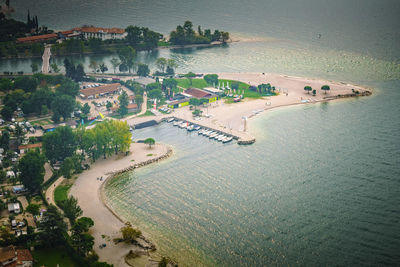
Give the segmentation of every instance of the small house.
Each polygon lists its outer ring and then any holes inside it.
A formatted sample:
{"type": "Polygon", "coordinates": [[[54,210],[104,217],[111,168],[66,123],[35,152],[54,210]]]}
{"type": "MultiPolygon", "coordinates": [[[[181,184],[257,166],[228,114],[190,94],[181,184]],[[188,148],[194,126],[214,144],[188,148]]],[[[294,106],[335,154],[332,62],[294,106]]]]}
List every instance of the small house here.
{"type": "Polygon", "coordinates": [[[16,185],[18,186],[13,186],[12,189],[13,193],[16,194],[20,194],[25,192],[28,190],[23,186],[25,185],[16,185]]]}
{"type": "Polygon", "coordinates": [[[13,246],[8,246],[10,247],[4,247],[0,248],[0,266],[9,267],[32,267],[33,265],[33,258],[29,250],[25,249],[17,249],[13,246]]]}
{"type": "Polygon", "coordinates": [[[20,213],[21,209],[20,211],[20,207],[19,203],[9,203],[8,206],[8,210],[11,214],[11,212],[17,213],[20,213]]]}

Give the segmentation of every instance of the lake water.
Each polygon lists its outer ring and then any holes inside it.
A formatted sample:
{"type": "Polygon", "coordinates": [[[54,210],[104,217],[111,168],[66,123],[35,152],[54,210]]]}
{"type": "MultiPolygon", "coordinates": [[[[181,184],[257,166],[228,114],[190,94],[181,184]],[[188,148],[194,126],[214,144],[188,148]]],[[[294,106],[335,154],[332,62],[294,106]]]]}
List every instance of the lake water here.
{"type": "MultiPolygon", "coordinates": [[[[196,25],[226,30],[243,39],[253,39],[221,47],[190,49],[161,49],[155,52],[139,54],[139,61],[151,64],[160,56],[173,58],[179,63],[178,71],[215,72],[246,71],[269,72],[322,78],[356,83],[374,88],[374,96],[334,102],[278,109],[264,113],[252,120],[250,126],[258,140],[253,146],[239,146],[234,143],[223,145],[166,124],[134,132],[135,138],[155,137],[156,141],[172,145],[175,153],[169,160],[121,176],[107,187],[106,195],[114,209],[149,234],[162,253],[166,253],[184,266],[248,266],[299,265],[315,266],[328,265],[400,265],[400,232],[399,228],[400,214],[400,74],[400,22],[399,18],[400,2],[395,0],[335,1],[320,0],[284,1],[273,0],[227,1],[125,1],[16,1],[17,17],[25,18],[27,9],[39,16],[39,22],[60,30],[86,24],[109,27],[124,27],[128,24],[144,25],[166,34],[178,24],[189,18],[196,25]]],[[[0,71],[11,69],[29,71],[30,60],[2,60],[0,64],[0,71]]],[[[90,62],[90,57],[74,57],[74,62],[90,62]]],[[[94,56],[95,60],[108,62],[111,56],[94,56]]]]}

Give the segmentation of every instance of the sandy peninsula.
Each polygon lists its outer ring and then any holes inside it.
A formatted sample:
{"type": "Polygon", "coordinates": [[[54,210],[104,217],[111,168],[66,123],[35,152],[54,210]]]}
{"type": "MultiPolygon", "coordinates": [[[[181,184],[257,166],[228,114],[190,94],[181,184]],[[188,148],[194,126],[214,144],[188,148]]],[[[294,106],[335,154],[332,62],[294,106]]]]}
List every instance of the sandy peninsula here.
{"type": "Polygon", "coordinates": [[[277,89],[280,95],[269,97],[264,97],[257,99],[246,98],[239,103],[226,104],[223,100],[216,101],[206,108],[202,107],[203,113],[201,120],[194,120],[192,114],[188,106],[174,110],[171,114],[167,115],[150,117],[134,118],[127,120],[130,125],[153,119],[159,120],[163,117],[173,116],[202,126],[207,127],[234,135],[243,140],[254,140],[251,130],[251,118],[260,113],[267,110],[280,107],[329,101],[341,98],[357,96],[352,90],[358,91],[362,95],[369,95],[371,90],[352,84],[325,80],[266,73],[258,73],[250,72],[248,73],[218,73],[219,78],[240,81],[256,86],[263,83],[269,83],[277,89]],[[317,91],[314,97],[311,93],[307,93],[304,89],[305,86],[310,86],[317,91]],[[322,85],[329,85],[331,90],[325,93],[321,88],[322,85]]]}
{"type": "MultiPolygon", "coordinates": [[[[118,172],[136,164],[139,164],[166,156],[172,151],[168,146],[161,144],[157,144],[151,148],[142,143],[132,143],[130,150],[131,153],[127,156],[121,155],[114,156],[106,159],[101,159],[92,164],[89,170],[84,171],[77,179],[71,189],[69,194],[77,198],[84,215],[93,219],[94,225],[91,229],[91,233],[95,239],[94,249],[99,256],[100,261],[104,261],[115,266],[129,266],[124,262],[124,257],[131,250],[140,250],[139,247],[123,243],[113,244],[113,238],[121,237],[120,228],[124,226],[124,222],[109,209],[102,198],[101,189],[103,185],[112,172],[118,172]],[[100,244],[106,244],[106,247],[101,249],[99,247],[100,244]],[[102,182],[97,178],[103,177],[102,182]]],[[[150,258],[141,261],[149,263],[150,258]]]]}
{"type": "MultiPolygon", "coordinates": [[[[269,83],[277,88],[279,95],[271,97],[265,97],[257,99],[244,99],[241,103],[226,104],[223,99],[213,103],[208,108],[202,107],[204,115],[200,121],[193,120],[192,111],[187,107],[180,108],[167,115],[139,117],[132,117],[124,119],[131,125],[146,121],[153,120],[159,121],[166,117],[172,116],[215,129],[230,133],[244,139],[252,139],[251,130],[251,123],[243,123],[260,112],[275,108],[303,104],[310,104],[325,101],[330,101],[338,98],[355,96],[354,89],[362,94],[369,95],[371,90],[358,86],[350,84],[323,80],[264,73],[219,73],[219,78],[240,81],[256,86],[263,83],[269,83]],[[310,86],[318,91],[315,96],[303,90],[306,85],[310,86]],[[326,93],[319,88],[325,84],[330,86],[330,91],[326,93]]],[[[131,146],[131,153],[127,156],[121,156],[98,160],[91,168],[80,175],[71,189],[69,194],[76,197],[83,212],[83,216],[91,217],[96,222],[91,232],[95,239],[95,250],[99,255],[101,261],[106,261],[117,266],[127,266],[123,257],[131,250],[135,250],[134,246],[121,243],[115,245],[111,240],[120,236],[119,230],[124,224],[120,218],[106,206],[102,197],[102,187],[110,173],[120,171],[130,166],[168,154],[169,150],[167,146],[158,144],[150,150],[146,145],[136,143],[131,146]],[[100,249],[99,244],[107,244],[106,248],[100,249]],[[103,177],[103,181],[98,180],[99,177],[103,177]]],[[[148,258],[141,262],[141,265],[156,264],[148,258]]]]}

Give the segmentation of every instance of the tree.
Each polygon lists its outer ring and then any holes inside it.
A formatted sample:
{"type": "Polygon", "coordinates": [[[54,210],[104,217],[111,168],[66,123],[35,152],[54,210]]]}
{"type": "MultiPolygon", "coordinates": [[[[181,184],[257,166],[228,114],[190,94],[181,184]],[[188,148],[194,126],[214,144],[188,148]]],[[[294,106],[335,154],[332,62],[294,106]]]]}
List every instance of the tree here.
{"type": "Polygon", "coordinates": [[[312,92],[313,96],[317,95],[316,94],[316,92],[315,88],[312,92]]]}
{"type": "Polygon", "coordinates": [[[14,87],[17,89],[21,89],[25,91],[26,92],[34,92],[36,89],[38,84],[36,79],[34,78],[23,76],[25,77],[19,77],[15,79],[14,83],[14,87]]]}
{"type": "Polygon", "coordinates": [[[133,241],[141,235],[141,231],[133,228],[132,227],[130,224],[131,223],[126,223],[126,226],[122,227],[120,231],[121,231],[123,240],[127,243],[131,243],[133,241]]]}
{"type": "Polygon", "coordinates": [[[18,169],[21,173],[19,178],[25,187],[32,192],[36,192],[40,187],[43,181],[45,172],[44,166],[45,160],[44,156],[40,152],[31,150],[21,158],[18,165],[18,169]]]}
{"type": "Polygon", "coordinates": [[[81,110],[83,114],[88,115],[90,114],[90,107],[88,103],[85,103],[81,110]]]}
{"type": "Polygon", "coordinates": [[[107,71],[108,71],[108,67],[103,63],[101,63],[100,65],[99,63],[99,68],[102,73],[103,73],[107,71]]]}
{"type": "Polygon", "coordinates": [[[89,66],[90,69],[92,69],[93,73],[97,72],[97,71],[99,67],[98,63],[94,60],[91,60],[89,66]]]}
{"type": "Polygon", "coordinates": [[[114,70],[114,75],[116,72],[116,68],[122,63],[116,58],[112,58],[110,62],[111,62],[112,65],[114,70]]]}
{"type": "Polygon", "coordinates": [[[123,65],[124,63],[128,69],[129,73],[130,72],[134,65],[134,61],[136,53],[136,50],[131,46],[125,46],[119,50],[118,51],[118,55],[123,65]]]}
{"type": "Polygon", "coordinates": [[[137,75],[144,77],[147,77],[149,75],[150,71],[148,65],[144,64],[139,64],[138,66],[137,75]]]}
{"type": "Polygon", "coordinates": [[[159,89],[153,89],[149,91],[148,94],[149,98],[152,99],[161,99],[162,97],[162,91],[159,89]]]}
{"type": "Polygon", "coordinates": [[[3,148],[6,152],[9,148],[10,133],[7,131],[3,131],[0,139],[0,147],[3,148]]]}
{"type": "Polygon", "coordinates": [[[53,70],[54,73],[58,73],[60,70],[57,64],[55,63],[53,63],[50,65],[52,70],[53,70]]]}
{"type": "Polygon", "coordinates": [[[50,204],[47,209],[43,216],[43,218],[40,222],[38,227],[39,231],[39,235],[44,245],[51,247],[64,242],[64,236],[66,232],[67,228],[67,224],[63,221],[63,217],[56,207],[54,205],[50,204]]]}
{"type": "Polygon", "coordinates": [[[136,95],[135,97],[135,101],[138,106],[139,110],[141,106],[141,105],[143,102],[143,96],[141,95],[136,95]]]}
{"type": "Polygon", "coordinates": [[[146,139],[145,139],[144,143],[148,145],[149,145],[150,149],[151,147],[151,146],[155,144],[155,140],[152,138],[148,138],[146,139]]]}
{"type": "Polygon", "coordinates": [[[33,215],[39,215],[40,206],[37,204],[32,203],[28,205],[25,210],[33,215]]]}
{"type": "Polygon", "coordinates": [[[165,69],[165,68],[167,65],[167,59],[162,57],[160,58],[158,58],[156,62],[156,64],[159,69],[163,74],[165,69]]]}
{"type": "Polygon", "coordinates": [[[65,122],[67,118],[70,118],[72,112],[73,112],[75,105],[75,99],[68,95],[63,95],[59,96],[56,96],[54,100],[51,105],[52,109],[54,113],[52,119],[56,122],[60,121],[60,116],[63,117],[63,118],[65,122]]]}
{"type": "Polygon", "coordinates": [[[142,35],[142,31],[139,27],[130,25],[125,30],[127,33],[126,40],[134,47],[135,47],[143,40],[142,35]]]}
{"type": "Polygon", "coordinates": [[[168,59],[167,62],[167,66],[166,73],[169,75],[174,75],[174,70],[177,66],[176,62],[174,62],[176,61],[172,59],[168,59]]]}
{"type": "Polygon", "coordinates": [[[56,94],[59,96],[64,95],[68,95],[72,97],[74,97],[78,95],[80,89],[78,84],[69,79],[65,79],[60,85],[56,87],[56,94]]]}
{"type": "Polygon", "coordinates": [[[17,124],[15,128],[15,135],[18,147],[21,143],[24,138],[25,134],[22,127],[18,124],[17,124]]]}
{"type": "Polygon", "coordinates": [[[230,39],[229,32],[221,32],[221,39],[222,43],[226,43],[226,41],[228,41],[230,39]]]}
{"type": "Polygon", "coordinates": [[[43,137],[42,145],[44,153],[48,160],[54,163],[58,160],[63,160],[68,157],[71,157],[74,153],[77,147],[76,137],[72,130],[69,126],[60,126],[62,127],[57,127],[55,131],[45,133],[43,137]]]}
{"type": "Polygon", "coordinates": [[[75,68],[74,64],[71,63],[68,58],[65,58],[64,61],[64,66],[66,73],[66,77],[68,77],[72,79],[74,79],[75,75],[75,68]]]}
{"type": "Polygon", "coordinates": [[[113,105],[112,104],[110,101],[107,101],[106,107],[108,111],[112,108],[113,105]]]}
{"type": "Polygon", "coordinates": [[[128,111],[127,107],[129,103],[129,99],[127,94],[126,91],[123,91],[121,95],[118,98],[119,102],[119,106],[118,111],[122,118],[123,117],[128,113],[128,111]]]}
{"type": "Polygon", "coordinates": [[[86,75],[84,71],[84,68],[82,64],[78,64],[75,70],[74,80],[77,82],[82,81],[85,75],[86,75]]]}
{"type": "Polygon", "coordinates": [[[67,157],[63,162],[63,163],[60,170],[61,170],[62,175],[66,178],[71,178],[72,173],[74,170],[75,165],[74,161],[72,157],[67,157]]]}
{"type": "Polygon", "coordinates": [[[192,72],[190,72],[184,75],[186,76],[184,77],[188,78],[190,85],[192,85],[192,79],[196,77],[196,74],[192,72]]]}
{"type": "Polygon", "coordinates": [[[14,88],[13,82],[9,79],[5,78],[1,78],[3,79],[0,79],[0,91],[5,92],[5,93],[14,88]]]}
{"type": "Polygon", "coordinates": [[[83,212],[82,211],[78,204],[77,199],[72,196],[71,195],[68,199],[64,200],[62,204],[62,208],[64,212],[65,217],[69,219],[71,225],[73,225],[78,217],[82,215],[83,212]]]}
{"type": "Polygon", "coordinates": [[[305,85],[304,90],[307,91],[308,95],[310,92],[311,90],[312,92],[312,87],[310,86],[306,86],[305,85]]]}
{"type": "Polygon", "coordinates": [[[10,121],[12,117],[14,112],[13,111],[10,107],[6,106],[5,105],[1,111],[2,118],[7,121],[10,121]]]}
{"type": "Polygon", "coordinates": [[[32,72],[32,73],[36,73],[37,72],[39,68],[38,64],[34,63],[33,63],[29,66],[31,66],[32,72]]]}
{"type": "Polygon", "coordinates": [[[216,74],[208,74],[203,77],[206,82],[211,85],[217,85],[218,83],[218,75],[216,74]]]}
{"type": "Polygon", "coordinates": [[[325,95],[326,93],[326,92],[330,90],[330,86],[328,85],[324,85],[321,87],[322,88],[320,89],[325,91],[325,95]]]}
{"type": "Polygon", "coordinates": [[[128,68],[126,64],[125,63],[121,63],[119,66],[119,70],[120,72],[124,72],[128,71],[128,68]]]}

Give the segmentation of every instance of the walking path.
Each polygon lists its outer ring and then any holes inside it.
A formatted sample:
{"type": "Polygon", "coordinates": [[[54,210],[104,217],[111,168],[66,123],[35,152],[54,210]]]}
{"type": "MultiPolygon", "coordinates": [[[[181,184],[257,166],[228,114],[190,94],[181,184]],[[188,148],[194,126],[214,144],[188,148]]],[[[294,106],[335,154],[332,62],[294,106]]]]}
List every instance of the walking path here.
{"type": "Polygon", "coordinates": [[[46,45],[45,48],[42,58],[43,60],[42,69],[42,73],[44,74],[48,74],[50,69],[50,62],[49,64],[51,53],[51,45],[46,45]]]}
{"type": "Polygon", "coordinates": [[[61,176],[51,185],[50,186],[47,190],[45,195],[46,197],[46,199],[49,205],[51,204],[56,206],[56,204],[54,200],[54,192],[56,187],[62,183],[65,179],[63,176],[61,176]]]}

